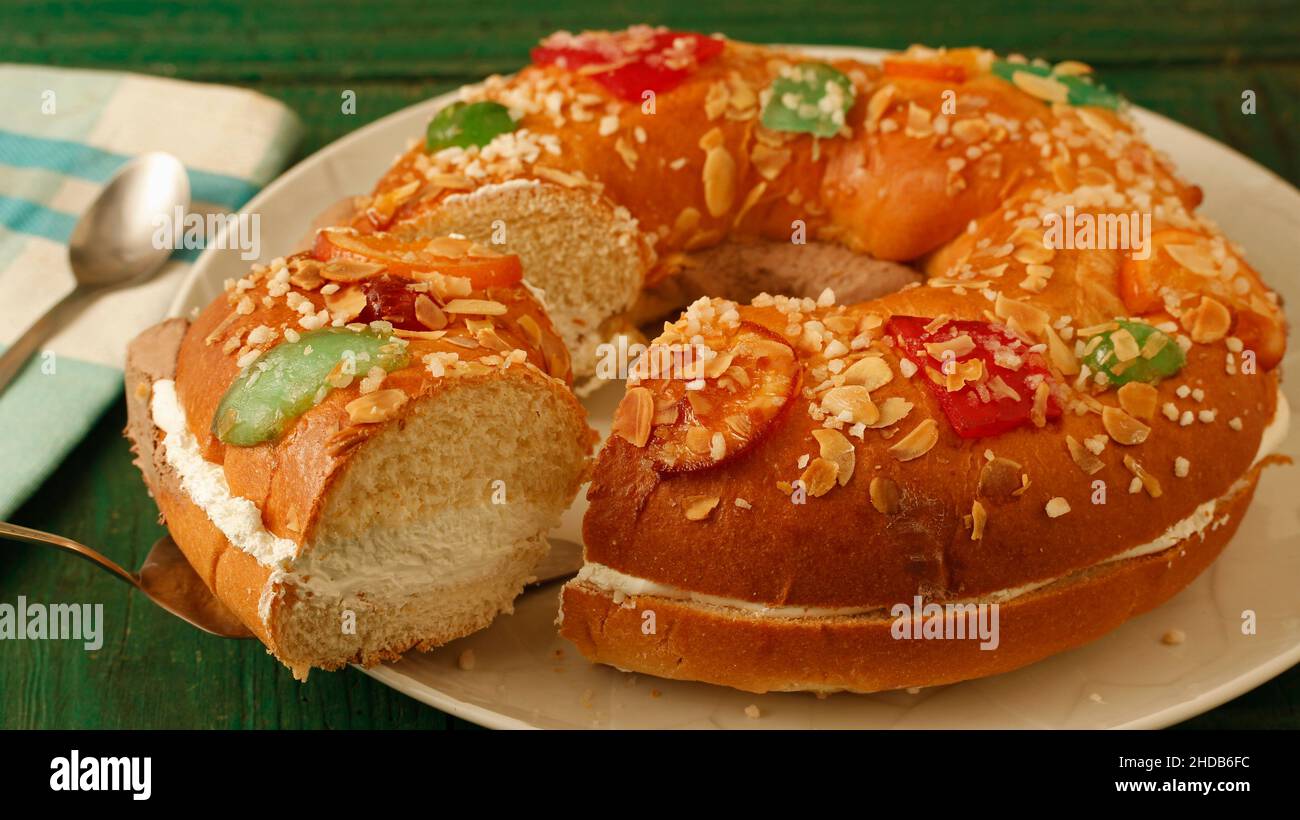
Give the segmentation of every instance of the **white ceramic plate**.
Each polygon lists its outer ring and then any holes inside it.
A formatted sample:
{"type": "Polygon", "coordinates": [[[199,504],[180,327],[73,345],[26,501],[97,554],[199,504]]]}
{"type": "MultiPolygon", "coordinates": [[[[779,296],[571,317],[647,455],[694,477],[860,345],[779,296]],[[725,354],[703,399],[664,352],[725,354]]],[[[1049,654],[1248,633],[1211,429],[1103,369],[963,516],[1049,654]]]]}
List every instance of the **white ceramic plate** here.
{"type": "MultiPolygon", "coordinates": [[[[1218,562],[1172,601],[1091,644],[1010,674],[907,694],[895,692],[866,696],[842,694],[822,699],[802,694],[753,695],[703,684],[662,680],[589,665],[555,630],[558,584],[530,592],[487,630],[429,653],[412,653],[399,662],[367,670],[367,674],[436,708],[489,727],[747,728],[1006,727],[1044,728],[1161,727],[1197,715],[1253,688],[1300,661],[1300,510],[1285,471],[1269,470],[1235,539],[1218,562]],[[1258,634],[1242,636],[1241,613],[1249,608],[1258,616],[1258,634]],[[1158,640],[1171,627],[1185,631],[1188,640],[1173,648],[1158,640]],[[474,668],[461,671],[457,658],[473,649],[474,668]],[[748,719],[743,710],[752,703],[761,709],[760,719],[748,719]]],[[[1246,248],[1250,260],[1291,305],[1300,305],[1295,259],[1300,259],[1300,193],[1267,170],[1211,139],[1151,112],[1135,112],[1151,142],[1169,153],[1183,172],[1206,190],[1205,211],[1246,248]]],[[[367,191],[395,157],[422,129],[442,97],[396,112],[328,146],[287,172],[251,201],[246,210],[261,214],[266,259],[289,252],[308,229],[315,214],[343,197],[367,191]]],[[[198,260],[171,309],[181,315],[217,296],[224,278],[242,276],[248,265],[236,253],[211,250],[198,260]]],[[[622,387],[611,384],[587,400],[594,424],[605,432],[622,387]]],[[[559,536],[578,541],[585,502],[581,497],[566,517],[559,536]]],[[[816,54],[878,59],[883,52],[865,49],[807,48],[816,54]]],[[[1281,452],[1300,458],[1300,433],[1293,432],[1281,452]]],[[[1300,386],[1294,378],[1286,388],[1291,406],[1300,412],[1300,386]]],[[[1297,353],[1291,352],[1286,362],[1295,373],[1297,353]]]]}

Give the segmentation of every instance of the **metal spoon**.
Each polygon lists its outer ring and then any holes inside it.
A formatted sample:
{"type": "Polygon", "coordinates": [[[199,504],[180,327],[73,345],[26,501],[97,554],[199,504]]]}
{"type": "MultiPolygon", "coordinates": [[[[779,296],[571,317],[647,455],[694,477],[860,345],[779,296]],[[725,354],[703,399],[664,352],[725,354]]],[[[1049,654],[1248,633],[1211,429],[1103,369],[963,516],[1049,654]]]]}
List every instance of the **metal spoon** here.
{"type": "Polygon", "coordinates": [[[47,338],[72,318],[90,299],[116,287],[137,282],[157,272],[173,250],[153,241],[162,217],[171,221],[178,206],[184,211],[190,203],[189,179],[181,162],[170,154],[155,152],[139,156],[121,168],[78,221],[69,240],[69,261],[77,285],[42,316],[0,356],[0,393],[47,338]]]}
{"type": "Polygon", "coordinates": [[[77,555],[108,571],[116,577],[138,589],[160,607],[200,629],[218,636],[234,638],[252,638],[252,634],[237,617],[209,591],[170,536],[160,537],[146,557],[138,573],[131,573],[97,551],[64,537],[0,521],[0,536],[32,543],[47,544],[77,555]]]}

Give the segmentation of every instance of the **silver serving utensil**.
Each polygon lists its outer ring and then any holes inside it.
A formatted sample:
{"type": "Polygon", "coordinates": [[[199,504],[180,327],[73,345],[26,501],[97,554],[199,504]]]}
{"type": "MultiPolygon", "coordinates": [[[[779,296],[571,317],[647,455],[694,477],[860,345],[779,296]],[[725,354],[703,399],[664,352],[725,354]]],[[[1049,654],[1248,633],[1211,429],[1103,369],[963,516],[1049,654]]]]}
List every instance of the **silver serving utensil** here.
{"type": "Polygon", "coordinates": [[[69,261],[76,283],[74,288],[27,329],[0,357],[0,393],[45,340],[68,321],[91,299],[111,289],[139,281],[155,273],[172,253],[171,247],[157,247],[154,239],[160,215],[172,220],[177,206],[185,210],[190,202],[190,185],[184,166],[170,154],[155,152],[142,155],[127,163],[109,182],[75,226],[69,241],[69,261]]]}
{"type": "Polygon", "coordinates": [[[64,537],[0,521],[0,536],[33,543],[50,545],[82,557],[136,588],[161,608],[202,630],[218,636],[234,638],[253,638],[252,634],[239,618],[215,597],[199,577],[169,535],[160,538],[147,555],[138,573],[132,573],[97,551],[64,537]]]}
{"type": "MultiPolygon", "coordinates": [[[[221,637],[238,638],[254,637],[241,620],[211,593],[169,535],[165,535],[155,543],[137,573],[131,573],[99,552],[68,538],[5,522],[0,522],[0,536],[32,543],[49,545],[82,557],[136,588],[161,608],[202,630],[221,637]]],[[[534,588],[574,575],[582,564],[582,545],[562,539],[550,539],[551,551],[535,571],[535,578],[528,586],[534,588]]]]}

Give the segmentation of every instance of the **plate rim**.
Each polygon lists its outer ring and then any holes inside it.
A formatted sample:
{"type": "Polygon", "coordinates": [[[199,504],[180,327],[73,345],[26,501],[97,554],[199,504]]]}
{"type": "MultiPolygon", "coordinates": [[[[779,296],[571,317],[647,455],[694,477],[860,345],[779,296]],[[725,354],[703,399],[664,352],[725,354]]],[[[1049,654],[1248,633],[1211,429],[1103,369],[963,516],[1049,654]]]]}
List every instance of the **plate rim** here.
{"type": "MultiPolygon", "coordinates": [[[[1112,727],[1118,729],[1158,729],[1198,716],[1260,686],[1300,662],[1300,643],[1216,686],[1193,697],[1112,727]]],[[[403,107],[362,126],[317,149],[284,171],[240,208],[241,212],[257,212],[265,202],[281,197],[281,191],[311,173],[332,156],[372,139],[398,121],[410,118],[454,99],[461,92],[458,88],[403,107]]],[[[368,668],[352,665],[356,669],[396,691],[450,715],[492,729],[538,729],[543,727],[457,698],[406,675],[386,664],[368,668]]],[[[1176,120],[1138,105],[1129,105],[1136,116],[1178,133],[1181,138],[1194,140],[1200,147],[1228,153],[1246,164],[1280,194],[1291,199],[1290,206],[1300,213],[1300,191],[1286,179],[1242,152],[1176,120]]],[[[180,282],[167,310],[167,317],[184,316],[188,310],[195,288],[208,277],[217,249],[208,247],[200,254],[180,282]]],[[[863,46],[774,43],[766,45],[818,55],[837,56],[874,61],[897,50],[863,46]]]]}

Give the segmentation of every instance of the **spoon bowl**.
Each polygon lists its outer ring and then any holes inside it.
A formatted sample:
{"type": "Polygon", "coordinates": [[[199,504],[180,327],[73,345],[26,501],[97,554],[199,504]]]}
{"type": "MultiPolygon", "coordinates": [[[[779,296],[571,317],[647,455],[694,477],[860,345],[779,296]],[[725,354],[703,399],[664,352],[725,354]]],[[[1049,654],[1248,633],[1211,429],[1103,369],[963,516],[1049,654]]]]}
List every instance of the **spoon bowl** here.
{"type": "Polygon", "coordinates": [[[69,260],[76,286],[36,321],[0,355],[0,392],[6,387],[49,336],[66,325],[89,298],[110,289],[140,281],[156,272],[172,253],[173,224],[178,215],[183,215],[190,202],[190,187],[186,170],[179,160],[169,154],[155,152],[136,157],[121,168],[78,221],[69,239],[69,260]]]}

